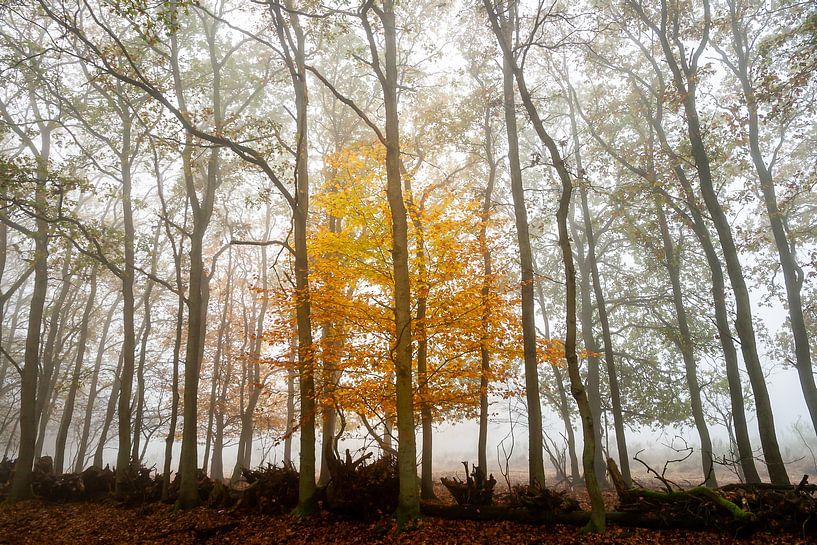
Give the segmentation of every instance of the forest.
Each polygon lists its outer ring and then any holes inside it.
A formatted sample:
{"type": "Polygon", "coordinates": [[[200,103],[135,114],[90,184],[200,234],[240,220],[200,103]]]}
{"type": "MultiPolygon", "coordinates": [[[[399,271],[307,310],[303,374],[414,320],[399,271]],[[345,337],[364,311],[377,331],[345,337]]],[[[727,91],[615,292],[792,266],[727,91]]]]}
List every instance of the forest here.
{"type": "Polygon", "coordinates": [[[795,543],[817,539],[817,420],[817,71],[817,3],[802,0],[0,0],[0,543],[714,543],[795,543]]]}

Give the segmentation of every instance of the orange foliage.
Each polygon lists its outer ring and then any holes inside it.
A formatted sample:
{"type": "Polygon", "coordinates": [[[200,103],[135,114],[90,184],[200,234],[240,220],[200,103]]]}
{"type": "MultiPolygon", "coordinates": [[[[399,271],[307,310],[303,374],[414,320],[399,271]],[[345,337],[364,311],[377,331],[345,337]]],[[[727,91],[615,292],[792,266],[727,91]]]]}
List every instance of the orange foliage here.
{"type": "MultiPolygon", "coordinates": [[[[389,210],[385,196],[384,152],[381,146],[360,145],[344,149],[325,158],[327,176],[321,189],[312,197],[312,218],[318,223],[310,231],[310,298],[316,337],[318,376],[323,378],[317,392],[321,404],[333,404],[345,411],[383,415],[394,414],[392,349],[395,338],[392,295],[389,210]]],[[[490,380],[494,392],[510,376],[511,364],[521,356],[515,290],[506,288],[513,283],[501,273],[488,278],[489,297],[483,297],[484,276],[479,240],[481,222],[480,205],[464,187],[443,187],[432,180],[427,182],[425,192],[410,196],[415,199],[410,227],[412,284],[415,314],[418,295],[426,295],[427,309],[424,322],[428,347],[428,402],[438,415],[456,419],[473,414],[478,404],[480,377],[480,347],[485,346],[491,354],[490,380]],[[422,252],[417,249],[418,233],[422,235],[422,252]]],[[[267,333],[267,341],[282,346],[293,334],[292,306],[293,290],[279,290],[268,295],[273,300],[277,317],[267,333]]],[[[508,266],[496,268],[504,272],[512,269],[508,266]]],[[[489,236],[489,246],[498,242],[489,236]]],[[[425,180],[411,180],[418,185],[425,180]]]]}

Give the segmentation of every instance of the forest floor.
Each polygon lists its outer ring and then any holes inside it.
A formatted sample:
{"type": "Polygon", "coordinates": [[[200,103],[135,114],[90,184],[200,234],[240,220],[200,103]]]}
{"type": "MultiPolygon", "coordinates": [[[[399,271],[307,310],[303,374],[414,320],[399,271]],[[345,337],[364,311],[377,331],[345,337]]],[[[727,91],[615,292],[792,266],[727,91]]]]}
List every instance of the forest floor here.
{"type": "Polygon", "coordinates": [[[792,545],[817,542],[788,534],[758,533],[746,538],[738,538],[721,533],[623,528],[610,526],[604,535],[585,535],[576,527],[555,525],[539,526],[507,522],[477,522],[423,518],[412,531],[398,532],[393,519],[387,517],[371,522],[348,521],[326,514],[307,519],[299,519],[288,515],[272,516],[203,508],[175,512],[169,505],[156,503],[130,508],[103,503],[82,503],[54,504],[32,499],[13,506],[0,506],[0,545],[41,544],[65,545],[174,544],[368,544],[426,544],[430,545],[479,544],[630,544],[634,545],[659,544],[763,544],[792,545]]]}

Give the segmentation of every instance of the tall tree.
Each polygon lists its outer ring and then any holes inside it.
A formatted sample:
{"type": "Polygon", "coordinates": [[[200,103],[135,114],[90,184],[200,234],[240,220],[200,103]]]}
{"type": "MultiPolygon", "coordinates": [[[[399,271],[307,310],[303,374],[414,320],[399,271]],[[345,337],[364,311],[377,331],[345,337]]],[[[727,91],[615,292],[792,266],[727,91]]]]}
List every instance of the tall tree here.
{"type": "Polygon", "coordinates": [[[528,89],[523,71],[519,66],[506,39],[500,22],[500,18],[490,0],[484,0],[484,4],[493,31],[514,76],[521,98],[537,136],[547,151],[561,184],[561,193],[557,215],[557,224],[566,285],[566,336],[564,346],[573,397],[577,403],[581,419],[584,439],[583,460],[586,487],[591,501],[591,517],[587,527],[588,531],[597,532],[603,531],[605,526],[605,509],[598,482],[595,475],[594,462],[596,445],[593,419],[585,388],[580,375],[576,347],[576,284],[574,263],[567,222],[573,188],[572,180],[558,146],[546,129],[528,89]]]}
{"type": "Polygon", "coordinates": [[[761,443],[772,484],[789,484],[789,479],[780,452],[768,390],[759,357],[749,293],[731,227],[715,188],[710,157],[704,138],[697,103],[697,89],[700,70],[698,63],[707,46],[711,24],[709,0],[704,0],[704,16],[702,37],[690,54],[677,33],[683,13],[663,0],[657,15],[657,21],[637,3],[629,0],[626,5],[653,33],[658,41],[664,58],[670,70],[674,87],[682,99],[686,120],[686,131],[698,176],[699,187],[706,207],[715,226],[736,302],[736,328],[755,399],[761,443]]]}

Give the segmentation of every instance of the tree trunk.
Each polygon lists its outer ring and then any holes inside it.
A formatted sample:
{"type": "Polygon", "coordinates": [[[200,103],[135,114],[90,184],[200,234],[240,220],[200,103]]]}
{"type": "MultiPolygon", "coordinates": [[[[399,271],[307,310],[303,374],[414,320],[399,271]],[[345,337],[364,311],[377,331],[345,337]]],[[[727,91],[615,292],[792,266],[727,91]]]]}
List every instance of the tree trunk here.
{"type": "MultiPolygon", "coordinates": [[[[585,253],[584,246],[573,217],[574,211],[571,206],[571,211],[568,219],[576,249],[576,260],[580,275],[578,288],[580,301],[579,318],[581,326],[581,333],[585,348],[589,352],[586,382],[586,388],[591,413],[593,417],[596,445],[602,445],[602,433],[605,427],[602,423],[600,359],[597,355],[601,352],[593,330],[593,309],[591,295],[591,276],[585,253]]],[[[606,483],[606,465],[602,449],[598,448],[595,453],[594,464],[597,482],[606,483]]]]}
{"type": "Polygon", "coordinates": [[[557,214],[559,241],[564,267],[566,287],[566,326],[565,353],[571,385],[571,391],[577,403],[582,423],[584,440],[583,461],[586,488],[590,499],[592,511],[587,527],[587,531],[600,532],[604,530],[605,522],[604,505],[598,482],[595,477],[594,462],[596,446],[594,424],[587,396],[581,378],[576,350],[576,288],[574,264],[567,223],[572,190],[572,180],[555,142],[546,130],[527,88],[523,73],[512,54],[511,47],[504,38],[498,17],[490,0],[483,0],[493,30],[503,51],[503,55],[512,71],[522,100],[537,136],[548,152],[552,163],[559,177],[562,189],[557,214]]]}
{"type": "Polygon", "coordinates": [[[665,265],[669,274],[672,287],[673,301],[679,330],[675,343],[682,355],[684,361],[686,378],[694,422],[701,442],[701,454],[703,474],[706,486],[713,488],[717,488],[717,482],[714,470],[714,458],[710,436],[702,406],[701,389],[697,374],[697,367],[687,315],[683,300],[680,272],[680,256],[676,255],[675,246],[670,234],[666,216],[661,203],[656,198],[656,211],[662,239],[665,265]]]}
{"type": "MultiPolygon", "coordinates": [[[[152,327],[151,314],[151,296],[154,282],[148,279],[143,298],[143,316],[139,362],[137,372],[136,408],[133,426],[133,439],[131,459],[135,463],[141,463],[140,443],[142,434],[145,393],[145,381],[144,374],[146,359],[147,344],[152,327]]],[[[153,242],[153,254],[151,258],[151,275],[156,275],[158,264],[160,226],[157,224],[153,242]]]]}
{"type": "MultiPolygon", "coordinates": [[[[224,481],[223,456],[224,430],[226,425],[225,420],[225,409],[227,401],[228,388],[232,378],[233,366],[231,333],[228,327],[226,334],[224,352],[227,365],[226,372],[221,381],[221,390],[217,401],[215,425],[216,426],[210,475],[213,480],[224,481]]],[[[232,310],[232,297],[224,304],[229,304],[232,310]]]]}
{"type": "MultiPolygon", "coordinates": [[[[558,410],[564,424],[567,443],[567,452],[571,470],[571,485],[576,486],[582,479],[577,457],[575,437],[567,398],[567,394],[560,366],[551,361],[551,369],[554,375],[558,397],[558,410]]],[[[536,291],[537,297],[543,319],[546,325],[544,333],[546,338],[550,339],[550,333],[548,325],[548,318],[545,306],[544,290],[539,282],[536,291]]],[[[594,430],[599,430],[600,422],[599,413],[593,413],[594,407],[592,398],[588,396],[588,400],[594,420],[594,430]]],[[[598,464],[594,462],[594,467],[596,467],[597,479],[600,483],[605,481],[605,475],[604,471],[599,472],[598,464]]],[[[596,460],[601,457],[601,449],[596,449],[596,460]]],[[[596,442],[600,444],[600,433],[596,431],[596,442]]],[[[597,395],[596,400],[596,410],[600,412],[598,405],[599,400],[597,395]]],[[[582,331],[584,332],[584,323],[582,323],[582,331]]],[[[596,361],[596,368],[598,371],[598,365],[596,361]]]]}
{"type": "Polygon", "coordinates": [[[378,14],[383,25],[385,74],[380,81],[383,93],[385,112],[386,165],[387,181],[387,198],[391,214],[392,248],[394,291],[395,343],[393,352],[396,378],[397,427],[399,436],[398,455],[399,491],[397,514],[399,523],[419,517],[419,500],[417,492],[416,451],[413,398],[411,301],[408,259],[408,236],[407,213],[403,199],[401,176],[400,141],[397,87],[398,82],[396,29],[393,0],[384,0],[382,10],[378,14]]]}
{"type": "Polygon", "coordinates": [[[97,268],[93,267],[89,281],[90,290],[83,314],[75,361],[68,393],[65,403],[56,440],[54,462],[54,469],[56,474],[62,474],[65,456],[65,451],[68,434],[73,417],[75,401],[83,363],[91,314],[94,308],[97,285],[97,268]]]}
{"type": "MultiPolygon", "coordinates": [[[[37,387],[40,339],[41,338],[44,308],[48,285],[48,237],[49,225],[42,219],[36,219],[34,263],[34,282],[29,313],[24,356],[24,364],[21,376],[20,419],[20,443],[14,476],[7,500],[12,503],[32,496],[31,478],[37,430],[37,387]]],[[[45,211],[47,204],[46,184],[48,150],[50,146],[49,132],[41,136],[43,144],[42,152],[37,168],[36,206],[38,210],[45,211]]]]}
{"type": "Polygon", "coordinates": [[[521,272],[521,303],[525,383],[528,419],[529,477],[530,484],[543,486],[545,482],[544,467],[544,453],[541,406],[539,391],[539,381],[536,357],[536,346],[533,263],[519,151],[514,84],[512,65],[515,61],[511,53],[516,11],[516,0],[508,0],[509,12],[501,17],[501,34],[497,37],[503,41],[503,103],[508,143],[508,158],[521,272]]]}
{"type": "MultiPolygon", "coordinates": [[[[573,135],[574,153],[577,174],[579,172],[581,205],[587,245],[587,264],[590,273],[595,301],[601,327],[606,367],[607,371],[616,440],[622,476],[628,488],[632,484],[626,440],[620,390],[605,298],[601,282],[596,253],[596,242],[591,215],[589,209],[586,186],[587,182],[584,178],[584,166],[582,160],[578,135],[578,126],[576,118],[576,106],[571,99],[569,104],[571,127],[573,135]]],[[[606,481],[602,472],[600,482],[606,481]]],[[[598,468],[599,451],[597,457],[596,467],[598,468]]],[[[602,464],[606,466],[602,456],[602,464]]]]}
{"type": "MultiPolygon", "coordinates": [[[[723,351],[728,385],[740,465],[746,480],[750,483],[760,483],[760,478],[754,462],[754,455],[749,436],[738,358],[729,321],[729,311],[726,304],[726,290],[724,274],[720,259],[711,238],[709,228],[697,204],[692,197],[694,193],[692,186],[678,158],[673,169],[687,196],[687,208],[689,212],[690,224],[703,250],[710,270],[714,311],[719,340],[723,351]]],[[[661,122],[663,115],[660,107],[651,124],[663,147],[674,158],[661,122]]],[[[645,179],[649,182],[657,179],[653,158],[654,154],[651,150],[645,179]]],[[[684,214],[679,207],[673,206],[677,213],[684,214]]],[[[652,131],[650,135],[651,148],[653,136],[652,131]]]]}
{"type": "MultiPolygon", "coordinates": [[[[171,405],[171,412],[167,435],[165,441],[163,468],[162,495],[162,501],[168,501],[170,494],[172,458],[177,427],[180,402],[179,386],[180,382],[180,358],[184,319],[184,312],[186,305],[182,273],[184,249],[183,250],[184,238],[180,239],[177,247],[174,241],[170,223],[166,221],[164,226],[167,237],[173,247],[175,275],[177,294],[177,305],[174,340],[172,356],[171,405]]],[[[184,147],[181,155],[183,175],[185,179],[185,188],[192,184],[192,138],[186,133],[184,147]]],[[[158,194],[162,207],[163,214],[167,217],[168,211],[165,199],[161,173],[157,166],[156,173],[158,194]]],[[[171,48],[173,58],[177,58],[178,54],[175,33],[171,37],[171,48]]],[[[186,230],[190,199],[186,199],[184,209],[184,220],[182,225],[186,230]]],[[[177,82],[178,95],[183,103],[183,95],[177,82]]]]}
{"type": "MultiPolygon", "coordinates": [[[[181,508],[195,507],[199,502],[197,478],[198,461],[197,450],[198,426],[197,397],[206,321],[205,284],[208,280],[204,271],[203,256],[203,241],[212,211],[211,197],[214,192],[214,186],[202,203],[194,206],[194,226],[191,238],[189,294],[187,303],[188,309],[188,327],[184,376],[183,419],[183,431],[179,470],[181,480],[178,503],[181,508]]],[[[192,202],[196,195],[189,195],[192,202]]],[[[212,171],[207,177],[216,175],[212,171]]]]}
{"type": "MultiPolygon", "coordinates": [[[[209,459],[211,444],[214,435],[213,430],[213,425],[219,402],[217,395],[219,383],[221,379],[222,357],[224,350],[224,339],[229,317],[229,309],[231,305],[232,276],[233,272],[232,267],[232,250],[228,254],[227,276],[224,294],[222,297],[222,314],[217,336],[216,349],[213,361],[213,366],[211,382],[210,400],[208,410],[207,434],[205,444],[205,450],[202,467],[207,468],[209,459]]],[[[212,473],[211,471],[211,478],[215,478],[212,473]]],[[[223,474],[219,479],[223,479],[223,474]]],[[[223,469],[219,472],[223,473],[223,469]]]]}
{"type": "MultiPolygon", "coordinates": [[[[122,198],[124,233],[124,249],[125,265],[121,275],[123,299],[123,362],[119,385],[118,416],[118,452],[117,456],[115,494],[120,495],[124,494],[127,484],[127,475],[130,464],[131,428],[131,397],[135,364],[136,337],[135,332],[135,306],[134,291],[135,257],[134,249],[135,229],[133,216],[131,167],[130,156],[131,122],[129,118],[123,116],[123,141],[120,159],[120,167],[122,178],[122,198]]],[[[128,111],[128,105],[123,103],[123,111],[128,111]]]]}
{"type": "MultiPolygon", "coordinates": [[[[180,481],[178,506],[182,508],[195,507],[199,502],[197,475],[198,463],[197,441],[198,437],[198,423],[197,398],[207,319],[207,300],[209,293],[209,278],[206,273],[203,260],[203,244],[213,214],[216,191],[221,182],[220,163],[220,148],[213,147],[209,156],[202,195],[199,196],[192,173],[184,173],[186,192],[192,209],[193,227],[190,239],[190,251],[189,291],[187,300],[188,314],[188,329],[185,356],[182,442],[179,467],[180,481]]],[[[221,98],[221,63],[215,59],[214,36],[208,35],[210,63],[213,74],[212,89],[212,106],[216,133],[221,132],[224,114],[221,98]]],[[[176,90],[183,111],[185,108],[178,61],[178,49],[174,33],[171,37],[173,41],[171,58],[176,90]]],[[[193,168],[188,162],[187,168],[193,168]]]]}
{"type": "Polygon", "coordinates": [[[483,285],[481,289],[481,295],[483,308],[482,317],[482,337],[480,347],[480,381],[478,451],[478,465],[484,478],[488,476],[487,447],[488,423],[489,416],[488,389],[491,376],[490,350],[488,346],[491,333],[489,329],[491,310],[491,287],[494,283],[491,248],[488,243],[487,234],[488,224],[491,218],[493,205],[492,198],[496,180],[497,166],[494,149],[493,136],[490,125],[491,115],[491,109],[490,105],[485,108],[483,120],[484,149],[488,166],[488,177],[484,193],[479,237],[480,249],[483,260],[483,285]]]}
{"type": "Polygon", "coordinates": [[[69,245],[63,258],[63,265],[61,269],[61,287],[56,297],[51,304],[48,330],[42,350],[41,368],[38,381],[36,418],[37,422],[37,436],[35,446],[35,458],[41,457],[48,421],[44,417],[49,404],[48,401],[51,394],[51,387],[54,376],[58,375],[57,364],[58,355],[57,342],[61,337],[60,332],[63,312],[67,312],[66,302],[71,290],[71,282],[73,277],[72,264],[72,246],[69,245]]]}
{"type": "Polygon", "coordinates": [[[789,238],[785,221],[785,210],[780,209],[776,195],[775,182],[770,165],[764,159],[760,138],[760,120],[757,101],[750,74],[750,47],[745,28],[741,28],[741,14],[739,14],[736,0],[732,0],[728,2],[730,9],[733,44],[737,59],[734,71],[740,83],[748,113],[746,120],[748,127],[749,151],[758,178],[783,275],[787,298],[787,307],[795,351],[795,364],[813,428],[817,433],[817,387],[815,383],[808,332],[805,323],[801,293],[804,277],[804,272],[797,262],[795,242],[789,238]]]}
{"type": "MultiPolygon", "coordinates": [[[[720,203],[714,186],[709,156],[706,149],[697,109],[696,94],[697,67],[695,62],[688,66],[686,61],[683,68],[679,65],[672,48],[666,25],[671,16],[674,21],[680,14],[670,14],[668,6],[663,3],[661,11],[662,25],[659,29],[639,7],[635,8],[640,18],[656,32],[666,61],[672,73],[672,77],[676,90],[682,98],[687,122],[687,134],[698,176],[700,189],[710,217],[715,226],[735,298],[736,306],[736,330],[741,342],[741,347],[754,395],[761,443],[771,481],[775,484],[789,484],[789,478],[784,465],[777,440],[773,414],[764,375],[757,348],[749,293],[729,221],[720,203]]],[[[709,4],[704,3],[707,29],[710,23],[709,4]]]]}
{"type": "Polygon", "coordinates": [[[283,458],[284,463],[288,465],[292,463],[292,436],[294,432],[295,412],[295,385],[296,373],[294,369],[287,370],[287,387],[286,410],[286,427],[283,458]]]}
{"type": "Polygon", "coordinates": [[[426,322],[427,303],[429,290],[425,242],[425,232],[422,215],[422,211],[417,205],[414,199],[409,176],[404,176],[405,201],[408,215],[414,228],[417,277],[417,309],[414,324],[414,330],[417,341],[417,365],[418,393],[420,409],[422,435],[420,493],[422,500],[436,499],[433,483],[433,444],[432,415],[430,402],[428,367],[428,344],[426,322]]]}
{"type": "Polygon", "coordinates": [[[293,211],[294,215],[296,310],[296,317],[298,336],[298,358],[300,409],[301,413],[299,466],[299,500],[296,512],[302,515],[310,515],[317,510],[315,473],[316,469],[316,434],[315,429],[316,409],[314,373],[315,363],[315,348],[313,344],[311,325],[311,306],[309,288],[309,267],[306,235],[309,211],[308,128],[308,98],[305,62],[305,40],[298,16],[291,0],[286,0],[287,18],[295,39],[288,35],[284,27],[286,23],[280,5],[271,5],[278,35],[290,73],[296,104],[296,167],[295,171],[296,201],[293,211]]]}
{"type": "Polygon", "coordinates": [[[108,439],[108,432],[114,418],[118,401],[120,388],[120,379],[124,358],[124,353],[120,350],[117,367],[114,373],[104,421],[100,431],[100,435],[92,464],[101,468],[103,463],[104,449],[108,439]]]}
{"type": "Polygon", "coordinates": [[[93,418],[93,410],[98,393],[97,388],[102,362],[107,347],[106,345],[111,323],[114,315],[121,300],[121,293],[120,291],[114,304],[110,308],[106,317],[101,334],[91,380],[89,387],[82,432],[78,444],[78,449],[74,471],[76,473],[81,473],[84,468],[87,449],[90,433],[90,429],[93,418]]]}
{"type": "Polygon", "coordinates": [[[563,185],[557,217],[559,240],[564,265],[566,284],[566,326],[565,353],[571,385],[571,391],[577,403],[583,426],[583,463],[586,487],[591,500],[592,512],[587,527],[590,531],[603,532],[605,525],[604,505],[595,473],[595,452],[597,448],[595,441],[594,423],[585,389],[580,376],[576,346],[576,295],[575,272],[567,225],[567,218],[572,189],[572,185],[554,142],[548,147],[554,164],[566,172],[559,172],[563,185]]]}

